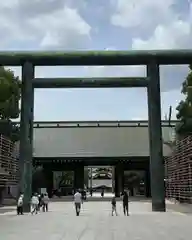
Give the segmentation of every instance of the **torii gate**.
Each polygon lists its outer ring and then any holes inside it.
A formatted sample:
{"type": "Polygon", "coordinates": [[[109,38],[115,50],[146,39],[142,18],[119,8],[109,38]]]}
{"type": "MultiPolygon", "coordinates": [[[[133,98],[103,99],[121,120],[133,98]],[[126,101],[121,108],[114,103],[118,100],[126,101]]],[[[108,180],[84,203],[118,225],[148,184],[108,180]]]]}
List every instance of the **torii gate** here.
{"type": "Polygon", "coordinates": [[[192,50],[147,51],[132,51],[88,51],[66,52],[0,52],[0,64],[4,66],[22,66],[22,84],[20,136],[20,140],[21,184],[21,188],[24,194],[25,209],[29,210],[28,204],[31,196],[32,166],[33,150],[33,120],[34,98],[34,88],[103,88],[146,87],[148,91],[148,105],[149,123],[150,155],[151,188],[152,200],[152,211],[166,211],[165,202],[164,171],[164,167],[162,147],[161,113],[160,92],[159,65],[188,64],[192,62],[192,50]],[[34,70],[35,66],[97,66],[105,65],[109,66],[120,65],[146,65],[147,69],[147,76],[142,78],[92,78],[34,78],[34,70]]]}

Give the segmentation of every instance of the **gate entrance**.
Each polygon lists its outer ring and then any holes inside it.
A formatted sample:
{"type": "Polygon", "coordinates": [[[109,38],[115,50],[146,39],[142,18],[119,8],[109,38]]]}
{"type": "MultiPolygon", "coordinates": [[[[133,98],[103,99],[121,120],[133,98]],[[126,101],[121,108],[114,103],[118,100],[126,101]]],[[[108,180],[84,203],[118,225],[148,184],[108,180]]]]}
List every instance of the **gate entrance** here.
{"type": "Polygon", "coordinates": [[[0,61],[2,66],[22,66],[22,87],[20,137],[20,164],[21,180],[20,184],[25,197],[24,201],[26,206],[29,201],[31,196],[32,169],[33,147],[33,119],[34,97],[34,88],[101,88],[146,87],[148,92],[149,135],[150,155],[151,194],[152,196],[152,207],[153,211],[165,211],[165,198],[164,175],[164,166],[162,146],[161,114],[160,97],[159,64],[169,65],[170,64],[187,64],[192,62],[192,52],[187,50],[185,51],[174,51],[119,51],[95,52],[91,51],[85,52],[61,52],[57,53],[53,52],[32,52],[22,53],[18,52],[8,53],[0,53],[0,61]],[[146,65],[147,69],[147,76],[143,78],[67,78],[49,78],[43,79],[34,77],[34,72],[35,66],[74,66],[129,65],[146,65]]]}

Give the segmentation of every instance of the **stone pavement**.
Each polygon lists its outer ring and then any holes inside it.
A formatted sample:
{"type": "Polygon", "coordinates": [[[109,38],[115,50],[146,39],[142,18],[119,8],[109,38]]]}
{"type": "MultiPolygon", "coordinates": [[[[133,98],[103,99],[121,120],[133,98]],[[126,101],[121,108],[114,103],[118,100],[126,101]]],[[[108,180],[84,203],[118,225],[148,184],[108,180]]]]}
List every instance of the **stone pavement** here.
{"type": "Polygon", "coordinates": [[[192,214],[192,204],[183,203],[181,204],[177,202],[167,200],[166,203],[167,208],[171,210],[171,211],[175,211],[180,212],[187,214],[192,214]]]}
{"type": "Polygon", "coordinates": [[[128,217],[123,216],[122,211],[122,204],[118,202],[117,205],[119,216],[111,217],[111,207],[109,202],[84,202],[81,215],[78,217],[75,216],[74,207],[72,202],[55,202],[50,204],[50,212],[46,213],[41,213],[34,216],[27,214],[23,216],[16,216],[14,212],[8,212],[0,215],[0,232],[2,240],[10,240],[25,239],[30,240],[34,239],[57,240],[105,240],[122,240],[126,239],[135,240],[153,240],[157,239],[170,240],[187,240],[191,238],[191,229],[192,215],[182,214],[169,211],[165,213],[161,213],[151,212],[151,204],[148,202],[130,202],[130,209],[131,215],[128,217]]]}

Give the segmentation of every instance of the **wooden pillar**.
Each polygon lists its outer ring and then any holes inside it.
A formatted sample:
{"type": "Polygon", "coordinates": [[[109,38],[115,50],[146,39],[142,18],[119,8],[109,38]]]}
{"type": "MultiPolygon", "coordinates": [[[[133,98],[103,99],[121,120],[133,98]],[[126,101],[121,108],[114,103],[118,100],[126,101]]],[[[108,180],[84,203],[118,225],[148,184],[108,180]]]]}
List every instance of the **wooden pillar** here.
{"type": "Polygon", "coordinates": [[[152,211],[159,211],[163,212],[166,211],[165,200],[164,174],[163,148],[162,136],[161,119],[161,109],[160,90],[160,86],[159,65],[153,60],[147,67],[147,74],[149,79],[148,92],[148,103],[149,125],[149,135],[150,157],[150,162],[151,184],[152,206],[152,211]]]}
{"type": "Polygon", "coordinates": [[[24,195],[24,211],[29,213],[30,209],[30,201],[32,193],[32,170],[33,166],[32,161],[33,156],[32,141],[32,135],[30,129],[30,125],[33,124],[33,91],[32,82],[34,78],[34,68],[33,64],[29,62],[25,62],[22,67],[22,76],[21,99],[21,110],[20,133],[20,157],[19,162],[20,162],[19,166],[20,170],[20,190],[24,195]]]}
{"type": "Polygon", "coordinates": [[[119,163],[115,166],[115,195],[116,197],[120,197],[120,195],[124,189],[124,169],[123,164],[119,163]]]}
{"type": "Polygon", "coordinates": [[[84,165],[80,163],[76,163],[78,164],[75,164],[74,173],[74,189],[75,191],[79,189],[84,189],[84,165]]]}

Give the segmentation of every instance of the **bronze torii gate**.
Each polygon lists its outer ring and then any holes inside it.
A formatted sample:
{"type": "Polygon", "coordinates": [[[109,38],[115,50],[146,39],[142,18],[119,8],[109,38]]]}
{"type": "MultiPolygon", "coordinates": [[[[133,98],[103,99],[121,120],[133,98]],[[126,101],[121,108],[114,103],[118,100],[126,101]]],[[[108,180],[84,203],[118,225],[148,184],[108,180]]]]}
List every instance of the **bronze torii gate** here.
{"type": "Polygon", "coordinates": [[[152,201],[152,207],[153,211],[166,211],[165,202],[164,173],[164,167],[162,145],[161,114],[160,92],[159,69],[159,65],[188,64],[192,62],[192,50],[178,50],[162,51],[90,51],[68,52],[0,52],[0,64],[4,66],[22,66],[22,88],[21,111],[20,138],[20,156],[21,188],[24,193],[24,199],[26,210],[29,210],[28,205],[31,195],[32,168],[33,148],[33,119],[34,97],[34,88],[97,88],[111,87],[115,88],[122,87],[147,87],[148,93],[149,134],[150,156],[151,187],[152,201]],[[93,78],[48,78],[44,79],[38,78],[34,79],[34,66],[57,66],[57,65],[72,66],[121,65],[147,65],[147,78],[93,78]]]}

